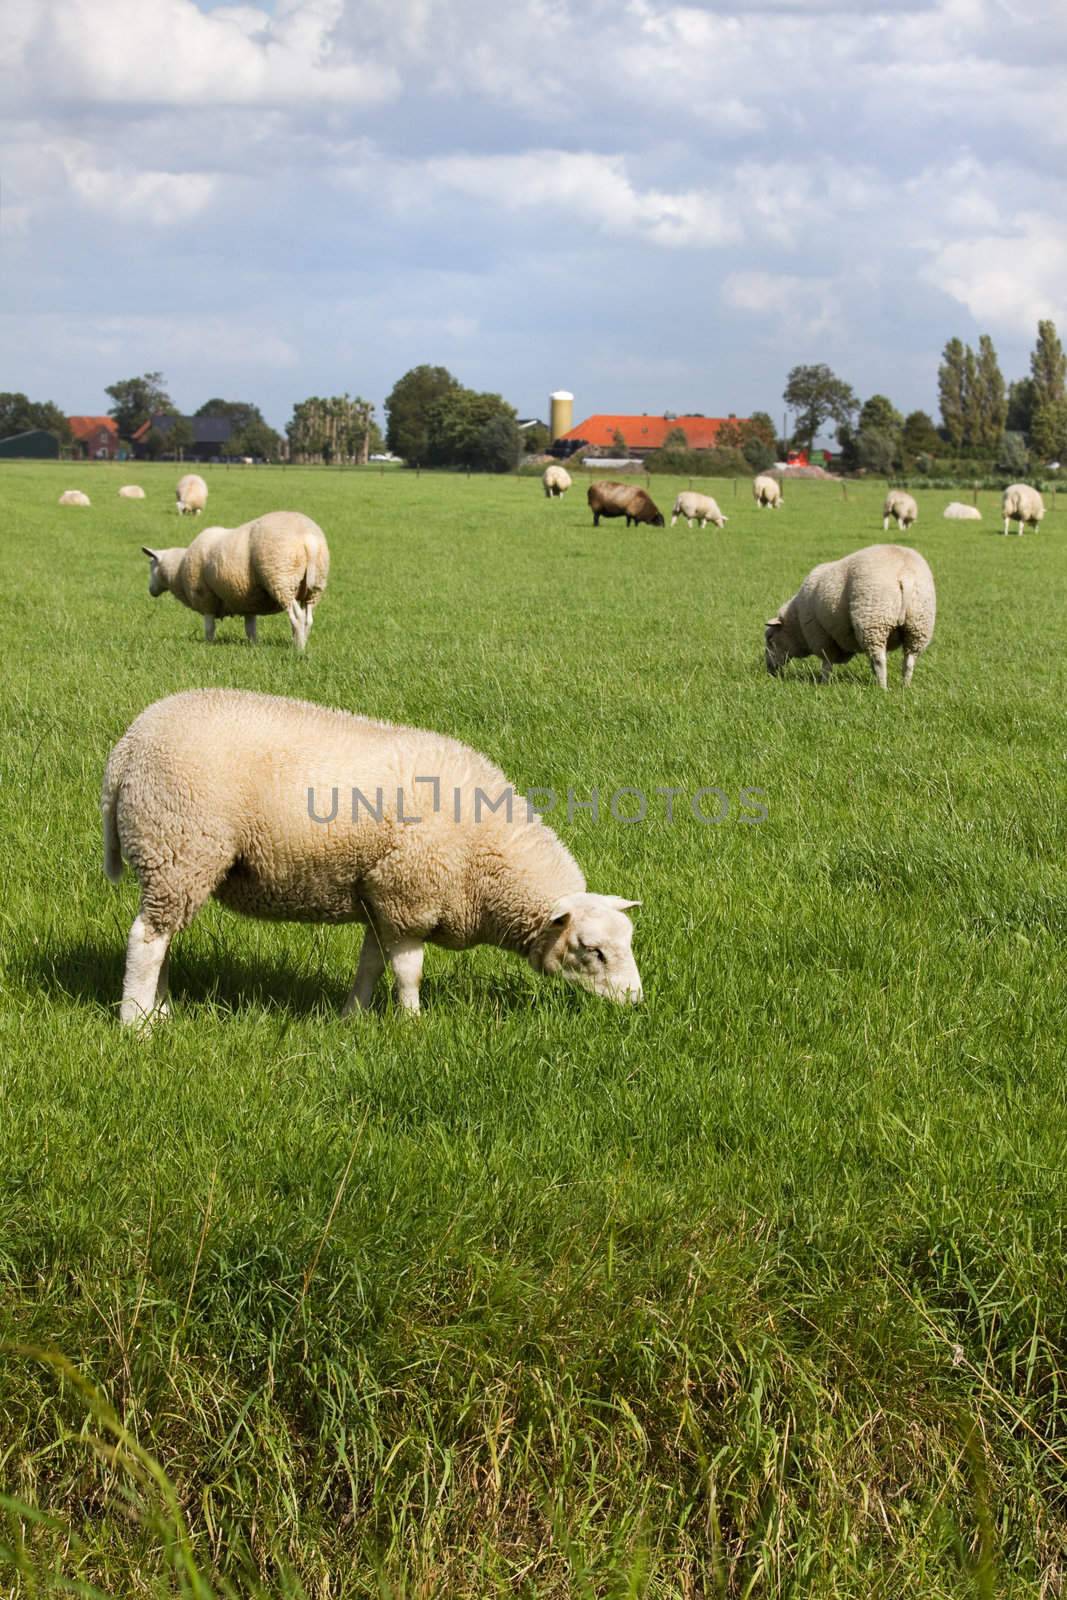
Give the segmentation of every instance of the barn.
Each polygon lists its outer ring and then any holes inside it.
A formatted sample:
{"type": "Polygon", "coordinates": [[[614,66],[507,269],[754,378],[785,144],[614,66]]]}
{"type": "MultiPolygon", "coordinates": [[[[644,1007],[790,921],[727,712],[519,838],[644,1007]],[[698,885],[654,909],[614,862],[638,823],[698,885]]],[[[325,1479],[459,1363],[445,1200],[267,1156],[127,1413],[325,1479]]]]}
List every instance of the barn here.
{"type": "Polygon", "coordinates": [[[0,441],[0,458],[41,459],[58,459],[60,452],[59,442],[55,435],[43,429],[32,429],[8,437],[0,441]]]}

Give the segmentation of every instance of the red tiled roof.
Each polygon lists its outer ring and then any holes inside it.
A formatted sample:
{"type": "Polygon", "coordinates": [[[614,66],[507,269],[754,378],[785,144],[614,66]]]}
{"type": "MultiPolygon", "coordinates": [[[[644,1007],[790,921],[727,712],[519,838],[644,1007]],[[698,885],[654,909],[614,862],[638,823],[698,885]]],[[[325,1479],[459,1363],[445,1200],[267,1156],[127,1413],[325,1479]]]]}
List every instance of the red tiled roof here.
{"type": "Polygon", "coordinates": [[[114,419],[109,416],[72,416],[67,419],[74,437],[80,439],[90,434],[98,432],[101,428],[105,428],[117,438],[118,434],[117,425],[114,419]]]}
{"type": "Polygon", "coordinates": [[[741,418],[717,418],[684,415],[668,418],[658,415],[629,415],[595,414],[560,436],[565,440],[580,439],[592,446],[611,446],[616,431],[620,432],[629,448],[650,449],[660,448],[669,433],[677,429],[684,430],[689,448],[695,449],[710,448],[716,444],[720,429],[729,422],[744,422],[741,418]]]}

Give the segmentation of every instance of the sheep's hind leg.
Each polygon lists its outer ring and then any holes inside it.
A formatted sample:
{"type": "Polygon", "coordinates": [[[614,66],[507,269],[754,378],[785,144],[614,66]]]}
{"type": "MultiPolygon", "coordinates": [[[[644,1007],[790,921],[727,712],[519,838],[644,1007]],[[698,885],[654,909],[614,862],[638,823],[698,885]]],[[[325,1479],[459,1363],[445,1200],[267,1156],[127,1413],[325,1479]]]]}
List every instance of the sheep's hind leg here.
{"type": "Polygon", "coordinates": [[[368,926],[365,932],[354,981],[341,1013],[345,1018],[357,1010],[369,1008],[375,988],[385,968],[385,956],[378,933],[372,926],[368,926]]]}
{"type": "Polygon", "coordinates": [[[254,646],[257,642],[257,619],[256,615],[246,616],[244,624],[246,641],[254,646]]]}
{"type": "Polygon", "coordinates": [[[306,645],[307,631],[305,609],[295,597],[289,604],[287,611],[291,626],[293,643],[298,651],[302,651],[306,645]]]}
{"type": "Polygon", "coordinates": [[[403,1010],[412,1015],[418,1014],[420,1009],[419,994],[422,973],[424,946],[421,940],[403,940],[388,951],[388,958],[396,980],[398,1001],[403,1010]]]}
{"type": "Polygon", "coordinates": [[[154,932],[146,923],[140,912],[132,924],[127,945],[127,956],[119,1021],[125,1026],[138,1025],[146,1032],[150,1027],[155,1013],[166,1015],[169,1009],[166,999],[168,974],[168,954],[172,935],[167,932],[154,932]]]}
{"type": "Polygon", "coordinates": [[[204,622],[204,635],[206,643],[210,644],[215,642],[216,624],[216,618],[211,615],[205,615],[203,620],[204,622]]]}
{"type": "Polygon", "coordinates": [[[829,682],[831,677],[833,663],[828,656],[823,656],[820,674],[820,684],[825,684],[829,682]]]}
{"type": "Polygon", "coordinates": [[[887,671],[887,653],[885,645],[872,648],[869,654],[873,674],[880,687],[884,690],[888,688],[887,671]]]}
{"type": "Polygon", "coordinates": [[[905,648],[903,659],[903,685],[905,688],[910,684],[915,665],[917,658],[917,652],[911,649],[905,648]]]}

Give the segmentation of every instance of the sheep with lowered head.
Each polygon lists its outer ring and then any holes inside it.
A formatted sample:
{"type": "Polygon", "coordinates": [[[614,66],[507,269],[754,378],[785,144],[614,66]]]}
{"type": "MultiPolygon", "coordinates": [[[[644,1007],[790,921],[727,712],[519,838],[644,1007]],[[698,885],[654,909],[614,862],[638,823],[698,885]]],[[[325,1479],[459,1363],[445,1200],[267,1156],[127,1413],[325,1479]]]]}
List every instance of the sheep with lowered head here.
{"type": "Polygon", "coordinates": [[[572,485],[572,478],[565,468],[557,464],[551,464],[546,468],[542,480],[545,494],[547,498],[562,497],[572,485]]]}
{"type": "Polygon", "coordinates": [[[1017,535],[1022,536],[1025,524],[1031,524],[1036,532],[1045,513],[1043,498],[1037,489],[1025,484],[1014,484],[1005,489],[1002,499],[1002,513],[1004,520],[1004,535],[1008,534],[1010,521],[1014,520],[1018,522],[1017,535]]]}
{"type": "Polygon", "coordinates": [[[867,654],[876,680],[884,690],[887,686],[886,651],[903,648],[903,684],[909,685],[917,658],[928,647],[934,631],[936,600],[933,576],[924,558],[916,550],[888,543],[864,548],[838,560],[815,566],[796,593],[765,625],[765,654],[767,670],[777,676],[789,660],[816,654],[822,661],[821,682],[828,682],[833,664],[846,661],[860,652],[867,654]]]}
{"type": "Polygon", "coordinates": [[[898,528],[906,531],[918,519],[918,509],[916,501],[911,495],[900,489],[892,489],[886,496],[883,506],[883,531],[888,531],[890,517],[894,519],[898,528]]]}
{"type": "Polygon", "coordinates": [[[58,503],[62,506],[87,507],[91,505],[89,497],[82,491],[68,489],[61,494],[58,503]]]}
{"type": "Polygon", "coordinates": [[[133,500],[141,500],[145,499],[145,492],[142,487],[135,485],[123,485],[118,491],[118,497],[133,500]]]}
{"type": "Polygon", "coordinates": [[[683,491],[677,496],[672,513],[671,527],[675,525],[679,516],[684,517],[691,529],[694,519],[698,519],[703,529],[709,520],[721,530],[728,519],[721,512],[714,498],[692,491],[683,491]]]}
{"type": "Polygon", "coordinates": [[[141,902],[129,935],[120,1019],[138,1025],[167,1010],[167,959],[173,935],[189,925],[210,896],[246,916],[312,923],[363,923],[367,929],[345,1013],[368,1006],[387,962],[393,969],[402,1008],[417,1013],[425,943],[457,951],[488,943],[516,953],[541,974],[559,977],[618,1003],[637,1002],[643,995],[626,911],[639,902],[586,891],[585,877],[569,852],[499,769],[477,751],[449,737],[292,700],[232,689],[200,689],[158,700],[139,715],[110,753],[101,793],[105,873],[118,882],[125,857],[140,881],[141,902]]]}
{"type": "Polygon", "coordinates": [[[633,524],[645,524],[658,527],[666,526],[662,514],[643,487],[607,480],[598,480],[590,485],[587,492],[587,501],[593,513],[594,526],[598,526],[601,516],[608,518],[625,516],[627,528],[633,524]]]}
{"type": "Polygon", "coordinates": [[[197,474],[184,474],[176,486],[176,498],[178,515],[199,514],[207,507],[208,488],[204,480],[197,474]]]}
{"type": "Polygon", "coordinates": [[[981,520],[981,514],[976,506],[954,501],[949,503],[942,514],[944,518],[950,520],[981,520]]]}
{"type": "Polygon", "coordinates": [[[775,478],[767,474],[759,474],[753,480],[753,494],[759,509],[766,507],[773,509],[779,509],[783,503],[781,483],[775,478]]]}
{"type": "Polygon", "coordinates": [[[206,642],[214,642],[217,619],[243,615],[248,642],[256,643],[256,617],[286,612],[297,650],[304,650],[313,620],[313,612],[325,589],[329,568],[329,551],[323,531],[309,518],[297,512],[279,510],[233,528],[205,527],[189,546],[158,550],[141,547],[150,562],[149,593],[154,597],[170,591],[182,604],[203,615],[206,642]]]}

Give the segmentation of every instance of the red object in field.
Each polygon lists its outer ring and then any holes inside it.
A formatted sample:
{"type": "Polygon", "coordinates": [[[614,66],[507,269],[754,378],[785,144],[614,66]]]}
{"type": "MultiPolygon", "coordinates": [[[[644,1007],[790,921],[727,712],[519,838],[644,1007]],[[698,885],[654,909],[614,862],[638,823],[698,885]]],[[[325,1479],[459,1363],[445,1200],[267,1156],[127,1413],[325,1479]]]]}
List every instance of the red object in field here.
{"type": "Polygon", "coordinates": [[[809,457],[807,451],[799,450],[790,450],[787,456],[787,465],[792,466],[801,466],[805,467],[809,465],[809,457]]]}

